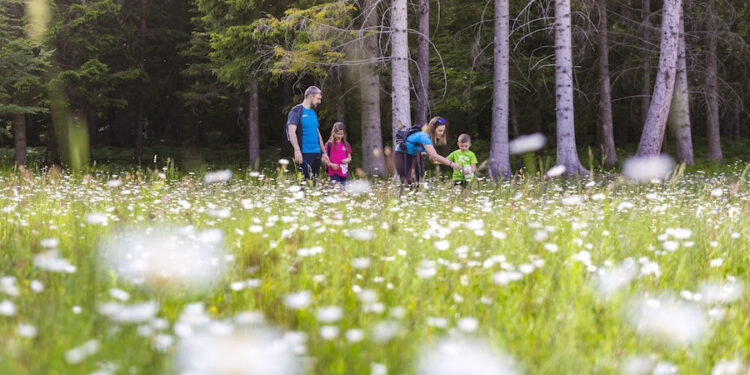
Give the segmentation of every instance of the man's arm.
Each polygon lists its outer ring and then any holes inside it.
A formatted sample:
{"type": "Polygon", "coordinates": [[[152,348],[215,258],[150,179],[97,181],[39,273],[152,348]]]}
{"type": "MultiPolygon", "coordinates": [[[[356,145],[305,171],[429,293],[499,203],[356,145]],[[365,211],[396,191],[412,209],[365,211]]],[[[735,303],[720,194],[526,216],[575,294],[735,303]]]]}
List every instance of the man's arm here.
{"type": "Polygon", "coordinates": [[[322,140],[322,137],[318,128],[319,143],[322,154],[322,158],[321,159],[324,164],[326,164],[329,162],[329,158],[325,149],[325,145],[322,140]]]}
{"type": "Polygon", "coordinates": [[[294,159],[295,163],[301,164],[303,160],[300,145],[301,140],[297,136],[297,132],[298,126],[301,126],[301,106],[298,105],[293,107],[289,112],[287,122],[287,128],[288,136],[289,140],[293,147],[294,159]]]}
{"type": "Polygon", "coordinates": [[[288,124],[289,138],[291,144],[293,148],[294,154],[294,159],[295,163],[300,164],[302,163],[302,156],[297,137],[296,128],[297,130],[297,124],[288,124]]]}

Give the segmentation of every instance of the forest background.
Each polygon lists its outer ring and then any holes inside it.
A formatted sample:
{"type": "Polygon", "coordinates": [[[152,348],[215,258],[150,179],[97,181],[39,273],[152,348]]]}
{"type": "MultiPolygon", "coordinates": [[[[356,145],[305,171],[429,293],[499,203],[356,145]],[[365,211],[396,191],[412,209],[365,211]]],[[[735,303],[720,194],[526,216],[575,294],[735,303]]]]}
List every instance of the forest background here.
{"type": "MultiPolygon", "coordinates": [[[[391,99],[405,79],[393,80],[398,34],[405,32],[393,23],[396,1],[146,0],[42,1],[4,0],[0,6],[0,144],[8,150],[3,157],[9,162],[86,166],[93,161],[145,165],[157,156],[174,158],[179,167],[189,169],[212,163],[239,167],[273,165],[284,153],[284,126],[288,109],[302,100],[302,91],[311,84],[320,86],[325,96],[318,110],[324,139],[335,120],[344,120],[356,152],[354,164],[372,175],[391,145],[395,120],[391,114],[404,110],[415,124],[437,114],[450,120],[449,143],[441,152],[450,152],[459,133],[470,133],[480,160],[489,159],[493,129],[496,42],[497,6],[504,1],[406,0],[408,85],[411,95],[405,106],[391,99]]],[[[674,134],[667,130],[663,150],[688,164],[742,160],[750,136],[748,48],[750,3],[740,0],[643,0],[621,1],[591,0],[571,2],[573,89],[575,140],[583,166],[610,169],[635,152],[643,132],[659,66],[664,8],[678,4],[684,33],[688,115],[693,160],[678,155],[674,134]],[[607,157],[607,122],[619,159],[607,157]],[[610,116],[603,110],[609,102],[610,116]]],[[[558,145],[556,109],[555,6],[568,1],[512,1],[508,1],[509,63],[507,130],[509,139],[532,133],[544,133],[550,150],[558,145]]],[[[510,159],[513,172],[523,165],[518,160],[510,159]]],[[[554,164],[555,156],[546,154],[547,166],[554,164]]]]}

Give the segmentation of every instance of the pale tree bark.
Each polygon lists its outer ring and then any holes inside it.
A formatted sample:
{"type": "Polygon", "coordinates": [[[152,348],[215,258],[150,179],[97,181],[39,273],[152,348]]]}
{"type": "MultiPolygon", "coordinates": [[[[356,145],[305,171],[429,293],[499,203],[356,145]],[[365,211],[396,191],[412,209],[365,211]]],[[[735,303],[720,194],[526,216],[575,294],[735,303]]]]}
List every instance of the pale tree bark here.
{"type": "Polygon", "coordinates": [[[430,41],[429,37],[430,27],[430,0],[419,0],[418,11],[418,31],[417,42],[418,46],[417,67],[417,76],[415,82],[416,103],[415,104],[415,122],[418,124],[423,124],[427,122],[429,104],[429,45],[430,41]]]}
{"type": "Polygon", "coordinates": [[[575,139],[574,118],[573,84],[572,49],[571,20],[571,13],[570,0],[555,0],[555,47],[556,91],[557,154],[558,164],[565,166],[566,174],[577,175],[587,175],[590,173],[581,164],[578,158],[575,139]]]}
{"type": "Polygon", "coordinates": [[[647,118],[650,105],[652,85],[651,84],[651,50],[650,46],[651,42],[651,30],[653,26],[651,19],[651,4],[650,0],[643,0],[642,17],[643,17],[642,30],[642,38],[644,43],[641,55],[643,64],[642,79],[643,83],[641,95],[641,112],[642,122],[645,123],[647,118]]]}
{"type": "Polygon", "coordinates": [[[407,5],[407,0],[393,0],[391,12],[391,56],[392,78],[392,141],[395,146],[395,136],[399,128],[399,123],[405,127],[411,127],[410,100],[409,84],[410,80],[408,62],[407,5]]]}
{"type": "Polygon", "coordinates": [[[15,162],[17,166],[25,166],[27,161],[27,148],[26,127],[25,114],[17,114],[13,116],[13,128],[15,152],[15,162]]]}
{"type": "MultiPolygon", "coordinates": [[[[359,67],[360,77],[361,117],[362,148],[362,168],[366,174],[384,176],[386,175],[385,159],[382,141],[380,103],[380,79],[374,68],[374,64],[367,64],[359,67]]],[[[363,31],[378,26],[377,4],[379,0],[364,0],[363,5],[364,22],[363,31]]],[[[371,60],[375,58],[375,53],[379,50],[376,35],[365,35],[362,42],[365,60],[371,60]]]]}
{"type": "Polygon", "coordinates": [[[509,52],[510,48],[509,41],[509,0],[494,0],[494,63],[493,96],[492,126],[491,145],[489,164],[489,175],[494,179],[511,177],[511,172],[509,154],[508,127],[509,121],[509,52]]]}
{"type": "Polygon", "coordinates": [[[720,141],[720,121],[717,78],[717,49],[718,39],[714,19],[715,15],[714,4],[714,0],[707,0],[706,5],[706,60],[707,66],[705,79],[707,124],[708,158],[717,163],[721,163],[723,158],[720,141]]]}
{"type": "Polygon", "coordinates": [[[661,148],[668,115],[670,110],[672,97],[674,92],[677,59],[679,47],[679,35],[681,0],[664,0],[661,30],[661,35],[659,65],[654,88],[646,122],[645,122],[638,149],[636,154],[641,157],[649,157],[659,155],[661,148]]]}
{"type": "Polygon", "coordinates": [[[684,30],[684,17],[680,16],[680,31],[676,72],[676,79],[669,117],[668,124],[676,143],[678,162],[690,165],[694,164],[689,103],[689,91],[687,74],[686,53],[684,30]]]}
{"type": "Polygon", "coordinates": [[[599,102],[599,118],[601,133],[601,139],[604,155],[604,167],[611,168],[616,164],[617,159],[614,141],[613,126],[613,119],[611,101],[611,86],[609,74],[608,41],[607,0],[598,0],[599,20],[598,28],[599,74],[599,91],[600,95],[599,102]]]}
{"type": "Polygon", "coordinates": [[[253,79],[250,84],[249,90],[248,111],[248,159],[250,168],[255,169],[259,168],[260,156],[259,133],[259,115],[258,92],[258,83],[257,79],[253,79]]]}

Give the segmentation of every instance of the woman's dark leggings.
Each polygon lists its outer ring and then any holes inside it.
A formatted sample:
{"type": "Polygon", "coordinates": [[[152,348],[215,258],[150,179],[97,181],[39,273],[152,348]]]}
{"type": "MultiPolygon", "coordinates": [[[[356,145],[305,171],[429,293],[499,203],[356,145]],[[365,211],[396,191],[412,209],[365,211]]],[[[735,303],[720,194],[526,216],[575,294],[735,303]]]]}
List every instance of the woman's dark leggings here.
{"type": "Polygon", "coordinates": [[[412,182],[419,182],[424,174],[424,165],[420,152],[416,155],[410,155],[404,152],[398,151],[394,151],[393,158],[395,169],[399,176],[402,182],[408,184],[412,182]]]}

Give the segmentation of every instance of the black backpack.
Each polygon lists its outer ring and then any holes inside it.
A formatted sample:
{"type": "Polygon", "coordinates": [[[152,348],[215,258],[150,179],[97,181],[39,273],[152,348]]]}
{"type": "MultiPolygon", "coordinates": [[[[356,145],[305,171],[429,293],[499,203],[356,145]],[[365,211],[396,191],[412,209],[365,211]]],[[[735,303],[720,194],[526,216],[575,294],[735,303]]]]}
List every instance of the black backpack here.
{"type": "Polygon", "coordinates": [[[289,125],[290,121],[295,122],[297,126],[296,129],[296,134],[299,146],[301,146],[302,138],[302,132],[301,117],[303,109],[301,104],[297,104],[291,108],[285,124],[285,131],[286,142],[282,142],[282,156],[293,156],[293,148],[290,141],[288,125],[289,125]]]}
{"type": "MultiPolygon", "coordinates": [[[[410,127],[403,127],[399,129],[396,133],[395,140],[397,150],[401,144],[405,144],[407,142],[411,143],[414,145],[419,145],[417,144],[406,140],[408,137],[422,130],[422,125],[413,125],[410,127]]],[[[403,150],[404,152],[407,150],[403,150]]]]}

